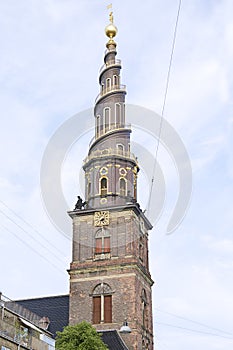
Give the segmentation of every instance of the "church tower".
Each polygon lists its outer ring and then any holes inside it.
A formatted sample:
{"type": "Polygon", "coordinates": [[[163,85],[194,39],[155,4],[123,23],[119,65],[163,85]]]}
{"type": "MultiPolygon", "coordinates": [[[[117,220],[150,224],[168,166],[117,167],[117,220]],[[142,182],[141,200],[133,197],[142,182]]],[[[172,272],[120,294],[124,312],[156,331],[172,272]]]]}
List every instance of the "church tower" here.
{"type": "Polygon", "coordinates": [[[121,61],[116,58],[116,43],[113,39],[117,33],[117,29],[113,22],[113,17],[111,11],[109,24],[105,30],[108,40],[104,57],[104,63],[100,70],[99,77],[100,92],[95,101],[94,115],[95,119],[95,135],[90,144],[89,152],[84,162],[83,169],[85,173],[85,204],[79,199],[75,210],[68,212],[73,222],[73,254],[69,272],[70,278],[70,324],[74,324],[85,320],[93,324],[97,330],[120,330],[123,324],[128,324],[130,333],[120,333],[129,350],[153,349],[152,305],[151,288],[153,284],[149,270],[148,261],[148,231],[153,227],[142,211],[137,201],[137,178],[139,170],[137,159],[130,151],[130,138],[131,130],[130,125],[126,124],[125,105],[126,87],[120,82],[121,61]]]}

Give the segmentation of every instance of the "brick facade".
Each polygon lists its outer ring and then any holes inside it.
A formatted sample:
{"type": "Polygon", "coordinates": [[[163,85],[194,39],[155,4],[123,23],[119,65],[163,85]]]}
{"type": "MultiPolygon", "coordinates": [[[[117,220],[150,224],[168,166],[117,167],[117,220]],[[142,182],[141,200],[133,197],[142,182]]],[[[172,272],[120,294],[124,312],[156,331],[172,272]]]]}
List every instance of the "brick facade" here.
{"type": "Polygon", "coordinates": [[[94,211],[83,210],[69,213],[73,220],[74,229],[73,246],[73,259],[70,270],[70,323],[74,324],[83,320],[93,323],[93,291],[96,286],[102,283],[108,284],[111,288],[112,302],[112,323],[108,324],[102,323],[95,325],[97,329],[120,329],[126,318],[133,332],[129,335],[125,336],[127,344],[130,350],[142,349],[142,336],[152,345],[147,349],[152,349],[153,339],[151,300],[151,287],[153,283],[149,272],[148,261],[148,233],[146,228],[148,224],[137,205],[131,205],[129,209],[123,207],[122,211],[111,208],[109,225],[103,230],[108,230],[110,234],[111,253],[95,254],[95,235],[99,228],[94,226],[94,211]],[[144,292],[146,300],[142,301],[144,292]]]}

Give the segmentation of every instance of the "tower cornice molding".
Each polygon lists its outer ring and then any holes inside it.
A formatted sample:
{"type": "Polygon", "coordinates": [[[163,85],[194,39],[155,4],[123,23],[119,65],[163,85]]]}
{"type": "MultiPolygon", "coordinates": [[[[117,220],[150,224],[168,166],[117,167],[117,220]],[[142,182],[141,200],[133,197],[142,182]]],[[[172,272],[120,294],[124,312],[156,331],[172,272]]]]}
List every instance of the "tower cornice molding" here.
{"type": "MultiPolygon", "coordinates": [[[[139,204],[137,203],[129,203],[129,204],[121,206],[114,206],[104,207],[103,210],[107,210],[111,212],[114,212],[119,211],[119,213],[121,213],[125,211],[133,210],[133,211],[136,215],[141,217],[143,219],[146,226],[147,230],[151,230],[153,227],[149,220],[141,209],[139,204]]],[[[83,216],[88,215],[96,213],[95,212],[100,210],[100,208],[89,208],[85,209],[68,211],[68,214],[72,219],[77,216],[83,216]]]]}
{"type": "Polygon", "coordinates": [[[130,258],[132,259],[131,263],[128,261],[121,261],[125,259],[119,259],[120,261],[118,264],[116,261],[108,260],[108,262],[104,264],[104,261],[99,261],[94,267],[92,262],[89,263],[87,262],[82,263],[78,262],[73,262],[71,265],[71,269],[67,270],[70,275],[70,282],[73,283],[96,279],[95,280],[103,279],[103,274],[102,276],[101,271],[105,271],[104,279],[117,278],[130,275],[131,276],[137,276],[136,270],[147,282],[151,287],[154,283],[154,282],[149,274],[142,269],[135,258],[130,258]],[[90,276],[90,274],[94,272],[98,274],[95,276],[90,276]],[[112,272],[117,272],[119,273],[112,274],[112,272]],[[109,276],[106,272],[110,272],[109,276]],[[130,272],[124,272],[126,271],[132,271],[130,272]]]}

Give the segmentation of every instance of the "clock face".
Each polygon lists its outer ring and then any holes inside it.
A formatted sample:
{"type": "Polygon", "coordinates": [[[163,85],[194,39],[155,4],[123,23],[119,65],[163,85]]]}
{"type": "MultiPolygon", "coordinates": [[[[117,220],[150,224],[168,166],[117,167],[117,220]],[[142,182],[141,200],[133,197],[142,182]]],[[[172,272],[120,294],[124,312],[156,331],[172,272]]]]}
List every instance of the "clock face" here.
{"type": "Polygon", "coordinates": [[[94,225],[96,226],[100,226],[109,225],[109,211],[102,211],[98,212],[95,212],[94,217],[94,225]]]}

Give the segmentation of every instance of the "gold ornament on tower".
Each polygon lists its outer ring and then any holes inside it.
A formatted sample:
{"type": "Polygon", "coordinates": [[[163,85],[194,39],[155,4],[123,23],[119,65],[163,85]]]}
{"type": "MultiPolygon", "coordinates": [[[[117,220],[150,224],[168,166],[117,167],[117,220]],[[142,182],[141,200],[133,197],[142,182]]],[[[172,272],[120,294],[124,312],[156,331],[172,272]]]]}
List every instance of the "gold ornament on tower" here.
{"type": "Polygon", "coordinates": [[[109,20],[110,22],[108,26],[106,26],[105,31],[106,34],[109,38],[108,44],[115,44],[114,40],[112,39],[116,36],[117,32],[118,31],[116,26],[114,25],[113,20],[113,12],[111,11],[109,15],[109,20]]]}

